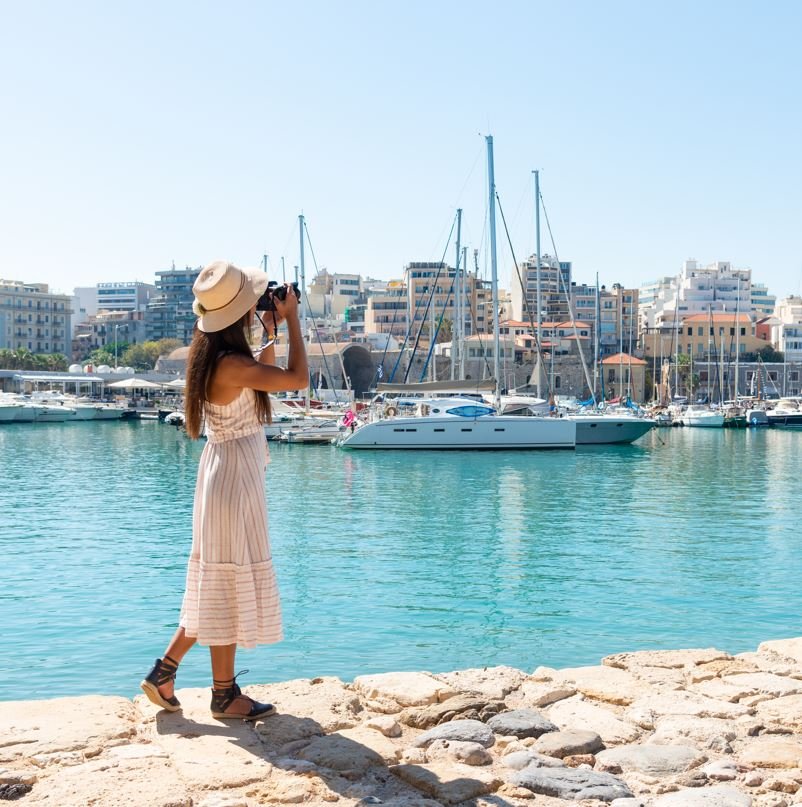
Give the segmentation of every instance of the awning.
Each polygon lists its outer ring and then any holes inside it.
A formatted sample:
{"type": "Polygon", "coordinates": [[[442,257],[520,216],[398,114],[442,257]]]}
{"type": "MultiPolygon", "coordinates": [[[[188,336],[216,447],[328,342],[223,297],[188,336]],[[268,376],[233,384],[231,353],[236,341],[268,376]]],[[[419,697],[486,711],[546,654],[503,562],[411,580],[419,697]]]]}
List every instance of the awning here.
{"type": "Polygon", "coordinates": [[[162,385],[143,379],[131,378],[112,383],[106,385],[107,388],[116,389],[124,389],[128,390],[139,389],[159,389],[162,385]]]}

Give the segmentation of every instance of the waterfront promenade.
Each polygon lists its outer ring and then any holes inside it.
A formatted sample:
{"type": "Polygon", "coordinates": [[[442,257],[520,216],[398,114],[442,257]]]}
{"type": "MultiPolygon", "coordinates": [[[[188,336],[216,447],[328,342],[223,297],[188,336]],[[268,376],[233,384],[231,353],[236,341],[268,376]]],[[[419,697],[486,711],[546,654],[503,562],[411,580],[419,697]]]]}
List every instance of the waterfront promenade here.
{"type": "Polygon", "coordinates": [[[213,721],[208,711],[208,689],[178,689],[184,711],[169,715],[142,698],[90,696],[0,703],[0,799],[18,798],[22,804],[244,807],[298,803],[406,807],[526,805],[552,807],[565,804],[666,807],[789,807],[802,801],[802,638],[763,642],[756,651],[733,655],[717,649],[643,651],[607,656],[599,666],[528,670],[500,667],[446,673],[408,672],[362,676],[347,684],[336,678],[303,679],[247,688],[252,696],[275,703],[280,713],[255,724],[213,721]]]}

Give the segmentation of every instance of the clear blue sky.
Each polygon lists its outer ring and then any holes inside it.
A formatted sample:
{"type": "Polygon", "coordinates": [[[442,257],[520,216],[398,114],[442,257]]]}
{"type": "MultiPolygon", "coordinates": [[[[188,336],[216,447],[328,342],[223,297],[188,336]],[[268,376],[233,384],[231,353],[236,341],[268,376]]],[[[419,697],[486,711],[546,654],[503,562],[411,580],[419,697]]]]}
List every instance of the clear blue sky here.
{"type": "MultiPolygon", "coordinates": [[[[531,169],[538,168],[560,258],[573,260],[577,280],[632,284],[677,271],[683,259],[730,260],[781,295],[799,292],[802,281],[802,2],[683,2],[316,2],[0,2],[0,277],[46,281],[63,290],[107,280],[152,280],[155,269],[225,258],[248,266],[267,252],[275,266],[283,253],[289,267],[298,261],[297,214],[304,211],[318,262],[332,270],[393,278],[409,260],[440,259],[456,206],[465,208],[465,236],[471,248],[483,245],[485,197],[484,133],[495,135],[497,184],[519,258],[534,249],[531,169]]],[[[509,285],[511,259],[499,229],[502,284],[509,285]]]]}

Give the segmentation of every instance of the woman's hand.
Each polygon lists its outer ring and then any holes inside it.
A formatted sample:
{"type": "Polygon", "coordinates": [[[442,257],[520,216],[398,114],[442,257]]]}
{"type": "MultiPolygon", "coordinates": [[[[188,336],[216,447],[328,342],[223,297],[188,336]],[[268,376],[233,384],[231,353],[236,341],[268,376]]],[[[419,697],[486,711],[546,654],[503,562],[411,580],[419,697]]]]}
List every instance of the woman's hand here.
{"type": "Polygon", "coordinates": [[[277,320],[284,319],[297,318],[298,314],[299,302],[296,296],[293,288],[289,284],[285,284],[286,290],[286,296],[284,300],[280,300],[274,295],[273,299],[277,317],[277,320]]]}

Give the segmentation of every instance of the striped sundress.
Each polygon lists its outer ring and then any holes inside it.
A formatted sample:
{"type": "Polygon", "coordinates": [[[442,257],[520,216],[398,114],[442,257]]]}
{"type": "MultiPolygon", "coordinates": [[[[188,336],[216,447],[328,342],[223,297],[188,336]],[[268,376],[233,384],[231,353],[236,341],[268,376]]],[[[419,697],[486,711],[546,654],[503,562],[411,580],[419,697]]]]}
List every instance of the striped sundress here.
{"type": "Polygon", "coordinates": [[[253,390],[245,388],[233,402],[225,405],[205,404],[207,442],[200,459],[194,500],[192,545],[179,624],[202,645],[213,646],[235,644],[244,647],[281,641],[282,633],[279,594],[271,559],[264,482],[269,455],[262,424],[258,421],[253,390]]]}

